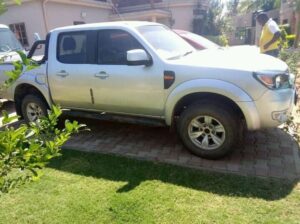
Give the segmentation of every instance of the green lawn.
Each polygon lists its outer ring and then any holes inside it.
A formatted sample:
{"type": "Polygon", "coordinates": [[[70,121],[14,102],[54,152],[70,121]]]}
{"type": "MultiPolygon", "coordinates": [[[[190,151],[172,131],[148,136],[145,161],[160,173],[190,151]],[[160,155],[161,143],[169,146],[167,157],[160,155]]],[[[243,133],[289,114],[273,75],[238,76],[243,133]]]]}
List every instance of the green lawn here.
{"type": "Polygon", "coordinates": [[[65,150],[62,157],[53,161],[45,171],[44,175],[39,182],[33,182],[0,197],[0,223],[10,224],[23,223],[63,223],[181,223],[299,223],[300,217],[300,184],[292,183],[285,181],[273,181],[197,171],[173,166],[156,164],[107,155],[90,154],[65,150]]]}

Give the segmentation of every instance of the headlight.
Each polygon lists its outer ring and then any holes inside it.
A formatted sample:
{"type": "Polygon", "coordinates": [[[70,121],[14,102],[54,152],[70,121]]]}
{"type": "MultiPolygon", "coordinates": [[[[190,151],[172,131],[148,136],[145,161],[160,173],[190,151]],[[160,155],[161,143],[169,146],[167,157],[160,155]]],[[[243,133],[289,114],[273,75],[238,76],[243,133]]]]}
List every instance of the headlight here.
{"type": "Polygon", "coordinates": [[[271,89],[275,90],[276,89],[281,89],[292,88],[294,84],[295,80],[294,75],[287,72],[287,73],[276,74],[272,73],[271,74],[259,73],[254,73],[254,77],[261,83],[268,88],[271,89]]]}

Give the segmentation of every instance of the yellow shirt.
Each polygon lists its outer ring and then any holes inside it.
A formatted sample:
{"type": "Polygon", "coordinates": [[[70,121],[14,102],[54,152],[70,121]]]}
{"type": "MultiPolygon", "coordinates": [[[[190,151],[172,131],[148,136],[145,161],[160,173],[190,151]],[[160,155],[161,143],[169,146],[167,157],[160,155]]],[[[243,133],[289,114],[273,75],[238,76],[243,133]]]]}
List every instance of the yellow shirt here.
{"type": "Polygon", "coordinates": [[[271,19],[269,19],[269,21],[263,26],[261,35],[259,43],[260,48],[260,52],[263,53],[272,50],[278,49],[279,47],[279,41],[277,41],[272,44],[266,49],[264,49],[265,44],[266,44],[270,41],[271,41],[275,33],[279,31],[280,33],[280,30],[276,22],[271,19]]]}

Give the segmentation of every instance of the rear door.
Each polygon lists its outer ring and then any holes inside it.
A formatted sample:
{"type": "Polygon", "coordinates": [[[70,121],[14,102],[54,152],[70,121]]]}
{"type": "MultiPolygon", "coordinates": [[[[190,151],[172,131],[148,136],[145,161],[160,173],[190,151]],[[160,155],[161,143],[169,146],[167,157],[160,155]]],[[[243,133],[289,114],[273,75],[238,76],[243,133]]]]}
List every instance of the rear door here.
{"type": "Polygon", "coordinates": [[[95,36],[93,31],[78,31],[74,32],[67,32],[51,35],[49,54],[48,76],[52,99],[55,103],[60,105],[65,108],[93,109],[93,100],[91,94],[91,90],[94,79],[94,71],[97,66],[95,62],[96,58],[96,43],[95,36]],[[51,46],[57,46],[55,50],[51,46]]]}

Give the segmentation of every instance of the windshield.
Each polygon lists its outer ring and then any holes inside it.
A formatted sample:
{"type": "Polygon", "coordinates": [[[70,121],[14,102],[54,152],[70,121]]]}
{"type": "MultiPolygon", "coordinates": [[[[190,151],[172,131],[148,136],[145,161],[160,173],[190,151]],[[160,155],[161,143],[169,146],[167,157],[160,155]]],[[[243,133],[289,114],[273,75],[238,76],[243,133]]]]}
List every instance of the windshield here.
{"type": "Polygon", "coordinates": [[[146,26],[142,26],[138,28],[138,30],[147,41],[156,49],[158,54],[165,59],[176,59],[186,55],[195,51],[195,49],[170,29],[164,26],[156,25],[148,25],[146,26]]]}
{"type": "Polygon", "coordinates": [[[195,42],[202,46],[203,46],[203,48],[207,49],[216,48],[220,47],[220,46],[213,42],[199,35],[192,33],[185,33],[187,34],[183,34],[182,36],[195,42]]]}
{"type": "Polygon", "coordinates": [[[21,50],[23,49],[21,45],[11,30],[7,28],[0,28],[0,53],[4,53],[17,50],[21,50]]]}

